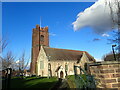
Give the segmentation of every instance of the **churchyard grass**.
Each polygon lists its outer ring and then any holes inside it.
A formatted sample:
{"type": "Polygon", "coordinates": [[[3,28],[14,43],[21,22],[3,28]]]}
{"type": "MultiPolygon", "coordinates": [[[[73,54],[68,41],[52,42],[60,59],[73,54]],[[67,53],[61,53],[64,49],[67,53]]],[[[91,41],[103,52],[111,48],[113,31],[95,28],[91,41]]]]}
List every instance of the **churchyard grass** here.
{"type": "MultiPolygon", "coordinates": [[[[67,78],[67,81],[71,89],[72,88],[76,88],[75,77],[74,75],[69,75],[65,78],[67,78]]],[[[81,76],[86,82],[86,78],[85,74],[82,74],[81,76]]],[[[83,85],[83,82],[79,83],[83,85]]]]}
{"type": "Polygon", "coordinates": [[[75,79],[74,75],[70,75],[66,77],[67,79],[68,85],[69,83],[70,88],[76,88],[75,79]]]}
{"type": "Polygon", "coordinates": [[[24,79],[16,77],[15,77],[11,79],[10,87],[14,89],[15,88],[46,88],[47,90],[53,87],[56,83],[58,81],[56,77],[53,77],[49,79],[47,78],[33,77],[22,78],[24,79]]]}

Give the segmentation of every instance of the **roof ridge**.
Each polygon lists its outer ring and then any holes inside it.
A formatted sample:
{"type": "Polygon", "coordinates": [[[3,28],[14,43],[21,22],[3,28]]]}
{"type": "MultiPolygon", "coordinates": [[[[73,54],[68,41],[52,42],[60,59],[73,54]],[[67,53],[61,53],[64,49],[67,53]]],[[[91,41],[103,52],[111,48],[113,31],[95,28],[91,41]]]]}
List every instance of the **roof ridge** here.
{"type": "Polygon", "coordinates": [[[68,49],[57,48],[47,47],[43,47],[46,48],[56,49],[63,50],[73,51],[82,52],[87,52],[85,51],[76,50],[68,49]]]}

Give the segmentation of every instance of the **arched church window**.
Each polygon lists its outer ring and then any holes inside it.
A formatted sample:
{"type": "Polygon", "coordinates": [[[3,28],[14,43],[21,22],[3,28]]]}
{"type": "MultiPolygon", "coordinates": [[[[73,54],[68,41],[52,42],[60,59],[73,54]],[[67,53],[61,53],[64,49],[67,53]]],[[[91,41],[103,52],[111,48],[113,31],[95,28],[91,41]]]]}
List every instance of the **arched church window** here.
{"type": "Polygon", "coordinates": [[[44,36],[42,34],[40,37],[40,41],[44,41],[44,36]]]}
{"type": "Polygon", "coordinates": [[[68,64],[65,64],[65,71],[68,71],[68,64]]]}
{"type": "Polygon", "coordinates": [[[48,64],[48,68],[50,71],[51,67],[51,64],[49,62],[48,64]]]}

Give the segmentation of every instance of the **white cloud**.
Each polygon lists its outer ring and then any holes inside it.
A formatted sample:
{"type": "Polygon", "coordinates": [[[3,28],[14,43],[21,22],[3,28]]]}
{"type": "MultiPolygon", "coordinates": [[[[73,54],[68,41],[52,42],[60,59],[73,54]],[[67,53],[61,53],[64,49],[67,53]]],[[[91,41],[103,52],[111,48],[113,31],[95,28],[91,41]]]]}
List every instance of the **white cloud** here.
{"type": "Polygon", "coordinates": [[[104,61],[101,59],[95,58],[95,60],[99,62],[100,61],[104,61]]]}
{"type": "MultiPolygon", "coordinates": [[[[117,26],[117,24],[115,23],[113,23],[113,19],[116,23],[118,19],[117,14],[118,9],[116,3],[115,5],[115,0],[99,0],[96,2],[90,7],[86,9],[82,12],[80,12],[77,16],[77,17],[76,21],[72,23],[73,25],[73,27],[75,31],[87,26],[88,26],[92,27],[95,33],[100,34],[104,34],[106,32],[111,31],[111,30],[116,28],[117,26]],[[111,15],[111,11],[109,5],[109,1],[110,3],[110,5],[113,7],[111,7],[113,11],[112,18],[111,15]]],[[[120,0],[117,0],[119,1],[120,1],[120,0]]]]}
{"type": "Polygon", "coordinates": [[[107,34],[102,34],[103,37],[109,37],[111,35],[107,34]]]}
{"type": "Polygon", "coordinates": [[[49,33],[50,36],[56,36],[56,34],[54,33],[49,33]]]}
{"type": "Polygon", "coordinates": [[[27,67],[30,67],[31,62],[29,62],[27,67]]]}
{"type": "Polygon", "coordinates": [[[17,65],[20,61],[18,60],[16,61],[17,65]]]}
{"type": "Polygon", "coordinates": [[[26,69],[30,69],[30,66],[31,62],[29,62],[26,68],[26,69]]]}

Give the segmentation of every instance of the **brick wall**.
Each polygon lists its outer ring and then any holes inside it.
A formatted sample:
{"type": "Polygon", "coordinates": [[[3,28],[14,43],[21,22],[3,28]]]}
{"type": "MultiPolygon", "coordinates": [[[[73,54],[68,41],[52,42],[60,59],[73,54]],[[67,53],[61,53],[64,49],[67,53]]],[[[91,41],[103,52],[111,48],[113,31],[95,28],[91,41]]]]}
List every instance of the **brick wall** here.
{"type": "Polygon", "coordinates": [[[120,89],[120,61],[105,61],[107,62],[104,61],[102,62],[98,62],[93,64],[89,64],[89,72],[93,75],[95,76],[95,80],[97,81],[97,88],[116,88],[120,89]]]}

